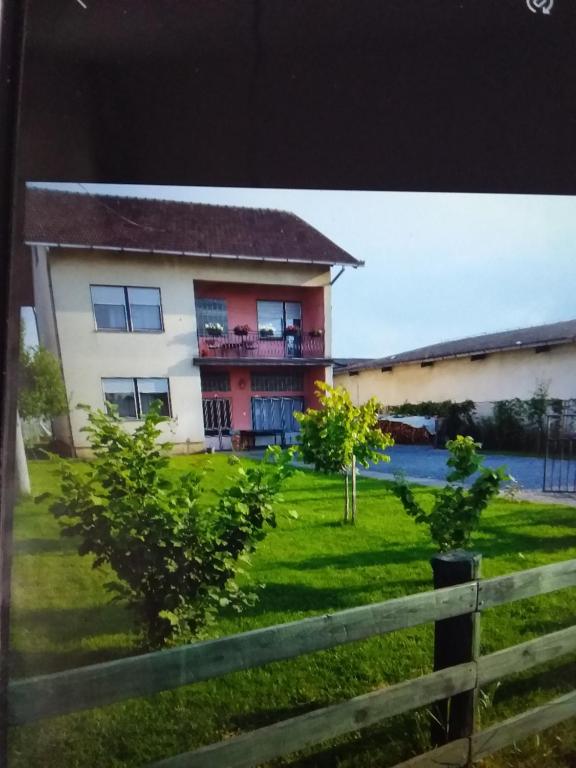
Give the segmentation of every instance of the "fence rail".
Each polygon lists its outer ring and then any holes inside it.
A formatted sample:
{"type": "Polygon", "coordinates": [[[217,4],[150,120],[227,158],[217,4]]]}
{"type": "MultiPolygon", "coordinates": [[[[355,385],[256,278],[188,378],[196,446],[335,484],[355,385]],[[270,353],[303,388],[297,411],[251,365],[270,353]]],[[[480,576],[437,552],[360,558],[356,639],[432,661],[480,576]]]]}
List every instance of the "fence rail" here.
{"type": "MultiPolygon", "coordinates": [[[[15,725],[104,705],[137,696],[143,696],[281,660],[410,627],[482,611],[498,605],[576,585],[576,559],[490,579],[480,580],[316,617],[168,650],[12,682],[9,687],[9,723],[15,725]]],[[[246,768],[369,726],[384,719],[441,700],[576,651],[576,625],[468,662],[394,685],[155,763],[153,768],[200,768],[217,765],[232,768],[246,768]]],[[[453,766],[464,766],[516,740],[576,714],[576,691],[533,710],[403,763],[401,767],[435,765],[439,757],[453,766]]]]}

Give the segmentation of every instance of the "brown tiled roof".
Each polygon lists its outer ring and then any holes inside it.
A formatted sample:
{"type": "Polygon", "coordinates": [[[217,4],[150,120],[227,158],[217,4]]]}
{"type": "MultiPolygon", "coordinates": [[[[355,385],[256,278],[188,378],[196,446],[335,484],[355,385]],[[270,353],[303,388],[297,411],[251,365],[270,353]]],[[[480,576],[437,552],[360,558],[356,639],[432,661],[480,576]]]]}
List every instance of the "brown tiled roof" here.
{"type": "Polygon", "coordinates": [[[357,371],[392,366],[405,363],[424,362],[464,356],[502,351],[570,343],[576,342],[576,319],[556,323],[487,334],[434,344],[409,351],[367,361],[352,363],[339,371],[357,371]]]}
{"type": "Polygon", "coordinates": [[[299,217],[286,211],[214,205],[154,199],[72,193],[31,187],[27,191],[25,238],[27,243],[66,245],[100,248],[152,251],[216,257],[220,256],[292,262],[360,266],[363,262],[357,260],[299,217]]]}

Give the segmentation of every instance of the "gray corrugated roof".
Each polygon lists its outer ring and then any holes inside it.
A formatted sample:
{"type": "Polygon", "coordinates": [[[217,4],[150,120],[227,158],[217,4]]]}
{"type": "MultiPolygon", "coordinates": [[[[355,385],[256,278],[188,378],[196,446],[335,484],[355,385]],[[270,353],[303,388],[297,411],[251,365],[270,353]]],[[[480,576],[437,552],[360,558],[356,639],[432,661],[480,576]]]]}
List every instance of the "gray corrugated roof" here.
{"type": "Polygon", "coordinates": [[[367,358],[354,357],[350,358],[334,358],[333,361],[336,368],[347,367],[352,365],[356,365],[362,363],[368,363],[372,361],[372,358],[367,358]]]}
{"type": "Polygon", "coordinates": [[[549,324],[486,334],[443,342],[388,356],[350,364],[345,367],[345,371],[355,371],[396,365],[406,363],[420,362],[507,350],[571,343],[576,341],[576,319],[549,324]]]}

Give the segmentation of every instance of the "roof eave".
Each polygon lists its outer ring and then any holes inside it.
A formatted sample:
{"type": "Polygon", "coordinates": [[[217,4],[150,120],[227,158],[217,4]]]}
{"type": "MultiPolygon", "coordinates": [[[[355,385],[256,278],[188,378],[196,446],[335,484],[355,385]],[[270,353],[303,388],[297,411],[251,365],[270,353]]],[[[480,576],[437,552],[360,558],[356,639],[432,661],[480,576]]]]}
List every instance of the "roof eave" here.
{"type": "Polygon", "coordinates": [[[74,249],[92,250],[118,252],[185,256],[192,257],[263,262],[288,263],[294,263],[311,265],[328,266],[342,265],[357,268],[366,265],[363,261],[356,260],[352,262],[333,259],[302,259],[290,257],[259,256],[240,254],[228,254],[180,250],[175,250],[148,248],[135,248],[120,246],[110,246],[67,243],[45,242],[37,240],[25,240],[26,246],[31,246],[51,248],[74,249]]]}

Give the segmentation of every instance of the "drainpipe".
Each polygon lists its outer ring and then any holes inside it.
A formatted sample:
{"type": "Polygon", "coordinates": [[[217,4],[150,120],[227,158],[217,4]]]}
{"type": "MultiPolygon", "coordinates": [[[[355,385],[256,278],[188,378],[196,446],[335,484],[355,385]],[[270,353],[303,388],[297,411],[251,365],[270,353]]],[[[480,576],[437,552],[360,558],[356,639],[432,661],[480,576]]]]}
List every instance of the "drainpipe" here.
{"type": "Polygon", "coordinates": [[[345,267],[341,267],[341,269],[339,273],[330,281],[330,286],[334,285],[334,284],[341,276],[344,272],[345,271],[345,267]]]}

